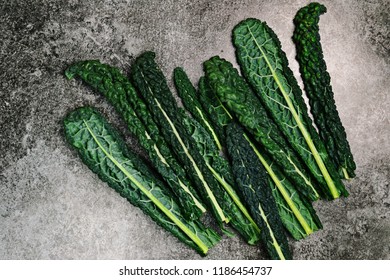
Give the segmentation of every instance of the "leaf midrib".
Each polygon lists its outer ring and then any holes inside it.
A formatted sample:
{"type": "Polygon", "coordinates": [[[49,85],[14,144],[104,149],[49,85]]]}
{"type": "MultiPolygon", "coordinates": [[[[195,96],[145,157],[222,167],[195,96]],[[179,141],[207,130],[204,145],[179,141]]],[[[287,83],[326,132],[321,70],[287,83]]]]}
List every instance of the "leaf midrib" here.
{"type": "Polygon", "coordinates": [[[97,138],[97,137],[89,126],[87,121],[83,119],[83,123],[84,123],[88,131],[98,146],[103,152],[119,169],[129,180],[135,184],[137,188],[138,188],[173,222],[192,240],[196,243],[205,255],[208,250],[208,248],[199,237],[195,234],[181,221],[167,208],[147,189],[127,171],[125,167],[114,158],[103,146],[97,138]]]}
{"type": "Polygon", "coordinates": [[[209,186],[206,181],[203,175],[192,156],[189,152],[188,149],[181,138],[175,126],[155,96],[155,95],[149,85],[142,70],[139,67],[139,71],[143,79],[144,80],[149,91],[153,97],[154,101],[168,123],[172,130],[176,138],[181,146],[187,157],[190,160],[191,164],[194,168],[197,175],[200,179],[207,193],[207,194],[215,208],[219,217],[222,222],[228,222],[227,218],[224,214],[222,209],[209,186]]]}
{"type": "Polygon", "coordinates": [[[287,203],[289,207],[292,211],[294,215],[297,219],[308,236],[310,234],[314,231],[313,230],[307,222],[288,194],[287,191],[271,167],[250,140],[246,134],[244,134],[244,137],[248,142],[257,156],[274,182],[281,194],[284,199],[287,203]]]}
{"type": "Polygon", "coordinates": [[[317,149],[312,140],[311,137],[303,124],[291,100],[283,86],[275,70],[272,66],[267,56],[262,47],[259,43],[251,30],[250,26],[247,23],[247,27],[250,34],[257,47],[261,53],[267,65],[270,70],[272,75],[286,102],[300,130],[314,157],[316,162],[319,167],[330,190],[333,198],[339,198],[340,194],[333,181],[324,163],[317,150],[317,149]]]}

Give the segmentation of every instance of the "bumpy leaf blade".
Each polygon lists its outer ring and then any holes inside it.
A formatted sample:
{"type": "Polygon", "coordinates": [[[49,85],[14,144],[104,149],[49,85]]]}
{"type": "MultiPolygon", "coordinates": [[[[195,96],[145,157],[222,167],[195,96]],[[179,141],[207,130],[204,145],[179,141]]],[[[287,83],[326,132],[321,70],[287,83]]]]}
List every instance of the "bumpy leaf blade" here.
{"type": "Polygon", "coordinates": [[[299,63],[301,76],[304,84],[305,90],[308,96],[310,106],[314,121],[318,128],[320,136],[326,146],[327,150],[338,168],[341,177],[347,179],[354,177],[356,167],[344,127],[339,116],[335,102],[334,95],[330,81],[330,76],[327,70],[321,46],[318,23],[320,15],[326,12],[326,7],[318,3],[313,2],[299,10],[294,19],[295,28],[293,38],[297,52],[296,58],[299,63]]]}
{"type": "Polygon", "coordinates": [[[174,69],[174,81],[177,92],[183,103],[185,107],[198,122],[202,124],[205,129],[209,132],[216,144],[219,150],[222,150],[222,145],[217,133],[213,127],[211,122],[208,117],[203,110],[202,106],[197,97],[197,92],[195,88],[189,79],[183,68],[178,67],[174,69]]]}
{"type": "MultiPolygon", "coordinates": [[[[301,194],[297,192],[297,184],[292,184],[289,179],[285,176],[280,167],[269,155],[263,145],[256,145],[245,132],[244,137],[252,149],[251,153],[255,153],[269,175],[270,185],[272,188],[274,197],[277,203],[280,216],[284,225],[293,237],[298,240],[303,238],[322,227],[321,223],[312,206],[301,194]]],[[[218,112],[220,116],[224,110],[225,117],[217,119],[215,125],[224,128],[230,123],[235,122],[233,118],[222,104],[220,100],[224,100],[225,93],[230,92],[234,97],[234,105],[230,104],[233,112],[240,118],[240,108],[249,108],[247,113],[254,118],[262,117],[252,113],[257,111],[250,106],[260,109],[262,105],[255,101],[252,92],[252,98],[246,96],[251,92],[246,83],[230,63],[217,57],[215,57],[204,63],[206,75],[209,79],[212,86],[211,92],[208,95],[207,103],[209,108],[209,113],[216,115],[212,108],[224,108],[218,112]],[[223,98],[218,98],[219,94],[223,98]]],[[[273,122],[268,118],[261,119],[266,123],[260,127],[273,122]]],[[[237,133],[244,133],[236,128],[237,133]]],[[[266,139],[270,139],[267,133],[266,139]]],[[[273,146],[267,146],[269,150],[273,146]]],[[[265,142],[266,146],[270,142],[265,142]]],[[[285,147],[289,145],[285,142],[285,147]]],[[[287,169],[284,166],[283,171],[287,169]]]]}
{"type": "Polygon", "coordinates": [[[226,139],[225,130],[225,126],[230,123],[233,117],[232,116],[222,103],[219,98],[211,87],[208,81],[205,76],[201,76],[198,83],[199,100],[204,110],[208,115],[221,142],[226,146],[225,137],[226,139]]]}
{"type": "Polygon", "coordinates": [[[278,207],[280,217],[285,227],[295,239],[299,240],[322,228],[322,225],[314,209],[309,201],[298,193],[295,187],[283,173],[282,170],[274,160],[271,160],[266,151],[258,146],[244,133],[244,139],[247,141],[267,172],[269,176],[268,180],[278,207]]]}
{"type": "Polygon", "coordinates": [[[239,133],[236,123],[232,123],[227,126],[227,147],[229,155],[232,160],[232,166],[238,187],[246,201],[254,218],[262,229],[261,233],[263,242],[265,243],[268,252],[273,259],[291,259],[291,254],[289,250],[288,243],[284,230],[272,192],[268,184],[268,175],[256,156],[251,150],[249,143],[245,140],[243,132],[239,133]]]}
{"type": "Polygon", "coordinates": [[[174,80],[177,91],[186,109],[191,113],[194,118],[184,117],[182,122],[197,145],[198,149],[201,153],[207,166],[217,180],[224,188],[236,205],[242,211],[237,211],[233,213],[236,217],[230,221],[236,227],[241,227],[237,221],[242,221],[244,215],[248,222],[248,229],[242,232],[248,232],[246,239],[251,245],[258,241],[257,237],[260,230],[252,218],[241,200],[234,187],[234,180],[231,169],[230,163],[220,153],[222,149],[221,142],[217,130],[211,120],[209,119],[208,114],[202,107],[199,95],[183,69],[179,67],[174,69],[174,80]]]}
{"type": "Polygon", "coordinates": [[[134,154],[128,150],[118,132],[96,111],[86,106],[72,112],[64,119],[65,133],[68,141],[78,152],[84,163],[105,182],[134,205],[141,209],[157,223],[170,232],[186,244],[192,247],[202,254],[206,254],[209,248],[216,244],[220,238],[214,231],[205,228],[199,221],[188,221],[184,218],[178,205],[162,182],[158,180],[144,162],[134,154]]]}
{"type": "Polygon", "coordinates": [[[231,225],[240,232],[249,244],[253,244],[258,243],[260,230],[257,224],[253,219],[243,201],[237,193],[235,183],[230,165],[227,159],[226,159],[219,154],[219,150],[215,144],[207,130],[199,124],[196,120],[189,118],[183,118],[183,124],[186,128],[187,132],[190,134],[202,156],[206,165],[229,196],[228,199],[231,203],[225,206],[228,210],[227,212],[231,218],[230,221],[231,225]]]}
{"type": "Polygon", "coordinates": [[[296,183],[298,189],[310,199],[315,200],[319,199],[319,194],[311,181],[311,177],[306,170],[305,166],[300,162],[296,153],[290,146],[276,124],[268,115],[265,109],[260,101],[243,78],[239,74],[230,62],[216,56],[204,62],[204,68],[210,85],[219,98],[239,121],[283,168],[285,173],[296,183]]]}
{"type": "MultiPolygon", "coordinates": [[[[132,68],[131,75],[140,92],[143,96],[154,115],[155,121],[159,123],[164,128],[166,140],[171,143],[171,147],[176,150],[178,156],[194,176],[194,181],[196,181],[200,191],[208,201],[210,206],[213,210],[216,218],[221,222],[230,222],[235,229],[250,243],[256,242],[258,234],[250,221],[247,220],[245,216],[240,213],[240,209],[226,189],[227,185],[220,182],[226,179],[226,175],[219,172],[215,167],[213,161],[205,162],[205,156],[208,157],[215,154],[205,154],[204,150],[200,150],[197,142],[194,137],[201,134],[192,135],[188,125],[197,121],[190,120],[185,111],[179,109],[173,96],[168,86],[164,75],[155,61],[155,54],[151,52],[146,52],[137,58],[132,68]],[[211,170],[215,168],[216,174],[211,170]]],[[[198,130],[204,130],[203,126],[198,126],[198,130]]],[[[214,144],[210,137],[210,145],[214,144]]],[[[220,152],[216,149],[218,156],[220,152]]]]}
{"type": "Polygon", "coordinates": [[[146,52],[137,58],[131,69],[131,77],[134,83],[144,100],[153,116],[154,121],[158,124],[165,139],[170,145],[177,157],[182,163],[195,184],[202,198],[212,211],[218,222],[228,222],[229,220],[222,209],[216,196],[224,194],[218,191],[218,183],[203,164],[203,160],[200,154],[196,150],[196,144],[185,137],[186,133],[180,122],[180,118],[176,103],[166,83],[165,77],[154,61],[155,54],[151,52],[146,52]]]}
{"type": "Polygon", "coordinates": [[[154,166],[171,188],[172,192],[177,196],[183,208],[184,214],[191,219],[198,219],[206,210],[197,193],[190,182],[185,171],[174,157],[173,153],[164,139],[157,125],[153,120],[150,113],[145,104],[138,96],[133,86],[126,76],[121,73],[119,69],[110,66],[97,61],[81,61],[69,67],[65,73],[68,78],[78,77],[107,98],[124,120],[132,134],[138,138],[139,142],[148,154],[149,158],[154,166]]]}
{"type": "Polygon", "coordinates": [[[335,169],[333,163],[330,159],[323,143],[320,139],[311,122],[299,88],[289,68],[286,56],[275,33],[265,23],[255,19],[246,19],[238,24],[233,31],[233,42],[236,48],[236,52],[243,74],[251,85],[286,137],[305,163],[319,183],[327,197],[333,199],[342,195],[347,196],[348,194],[335,169]]]}

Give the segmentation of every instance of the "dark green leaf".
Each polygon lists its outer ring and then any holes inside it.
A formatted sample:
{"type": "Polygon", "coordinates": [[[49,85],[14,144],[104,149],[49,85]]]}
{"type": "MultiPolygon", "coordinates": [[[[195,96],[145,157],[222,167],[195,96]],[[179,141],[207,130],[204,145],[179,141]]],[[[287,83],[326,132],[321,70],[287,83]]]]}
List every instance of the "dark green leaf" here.
{"type": "MultiPolygon", "coordinates": [[[[288,150],[288,143],[284,141],[284,138],[277,133],[278,129],[271,119],[264,113],[264,109],[258,113],[262,106],[241,76],[238,73],[228,61],[215,57],[204,63],[206,75],[210,79],[210,83],[215,90],[215,97],[219,93],[220,99],[210,96],[209,101],[213,108],[218,108],[222,107],[226,110],[222,105],[218,106],[221,100],[225,100],[227,105],[232,111],[251,131],[255,132],[257,140],[262,136],[264,145],[257,145],[250,139],[248,135],[244,134],[245,141],[249,143],[252,150],[247,153],[255,153],[258,158],[268,173],[273,192],[283,224],[295,239],[301,239],[322,227],[321,223],[310,203],[297,191],[299,185],[297,183],[293,184],[290,181],[283,173],[276,160],[272,160],[265,148],[269,151],[273,148],[272,139],[280,139],[274,142],[278,145],[281,140],[284,146],[277,146],[277,153],[283,148],[288,150]],[[263,130],[257,129],[267,127],[271,133],[263,133],[263,130]],[[248,117],[243,116],[243,111],[247,112],[248,117]],[[227,97],[232,96],[232,101],[227,97]],[[248,108],[244,110],[240,109],[248,108]]],[[[216,126],[226,127],[227,124],[236,121],[225,112],[226,118],[230,118],[230,121],[217,122],[216,126]]],[[[283,165],[283,172],[289,169],[283,165]]],[[[294,150],[290,152],[294,155],[294,150]]]]}
{"type": "Polygon", "coordinates": [[[179,67],[174,69],[174,81],[177,92],[182,101],[184,106],[192,115],[209,133],[212,137],[219,150],[222,150],[222,146],[217,134],[213,127],[211,122],[208,117],[203,110],[202,106],[198,98],[198,94],[195,88],[192,84],[187,75],[183,69],[179,67]]]}
{"type": "Polygon", "coordinates": [[[177,196],[183,208],[185,215],[191,219],[195,219],[201,216],[206,210],[202,204],[198,195],[191,184],[185,171],[177,161],[168,145],[162,136],[157,124],[153,120],[150,113],[145,104],[139,97],[130,81],[118,69],[102,63],[98,61],[81,61],[68,68],[65,73],[68,78],[78,77],[105,96],[121,116],[134,136],[138,138],[139,142],[148,154],[151,161],[154,166],[171,188],[172,192],[177,196]]]}
{"type": "Polygon", "coordinates": [[[325,145],[332,159],[338,168],[341,177],[347,179],[354,177],[356,167],[347,138],[344,126],[343,126],[338,113],[334,98],[334,94],[330,82],[330,76],[328,72],[324,58],[320,41],[319,28],[318,24],[320,15],[326,12],[326,7],[318,3],[313,2],[299,10],[294,19],[295,28],[293,38],[296,48],[297,54],[296,58],[299,63],[301,76],[304,84],[305,90],[308,96],[312,115],[315,123],[319,130],[319,134],[325,145]]]}
{"type": "Polygon", "coordinates": [[[244,76],[250,84],[289,142],[300,156],[318,182],[324,193],[331,199],[336,198],[342,195],[347,196],[348,194],[335,169],[333,163],[330,159],[324,145],[312,124],[300,90],[294,77],[289,69],[286,56],[275,33],[265,23],[255,19],[246,19],[238,24],[233,31],[233,42],[236,48],[236,54],[244,76]]]}
{"type": "Polygon", "coordinates": [[[297,189],[304,194],[311,200],[315,200],[319,198],[319,194],[311,182],[311,178],[306,170],[299,160],[298,156],[288,143],[276,124],[268,115],[262,104],[246,82],[238,73],[231,63],[223,59],[216,56],[203,63],[204,67],[210,85],[219,98],[239,121],[244,126],[278,163],[283,169],[287,176],[291,178],[297,186],[297,189]]]}
{"type": "Polygon", "coordinates": [[[165,76],[159,68],[155,61],[155,54],[151,52],[146,52],[137,58],[132,68],[131,75],[137,87],[144,98],[154,116],[155,121],[163,128],[164,135],[183,163],[197,184],[199,191],[207,201],[215,216],[219,222],[230,222],[234,228],[244,236],[248,242],[252,243],[256,242],[258,234],[250,221],[240,212],[240,208],[236,205],[235,200],[226,188],[228,184],[221,184],[221,181],[226,181],[226,174],[218,173],[221,171],[215,169],[214,160],[210,162],[205,161],[206,157],[209,161],[215,155],[214,151],[216,151],[219,158],[219,152],[217,148],[210,153],[208,149],[216,145],[211,138],[200,140],[201,139],[196,137],[203,137],[207,135],[203,127],[193,119],[190,119],[184,110],[179,109],[173,96],[167,84],[165,76]],[[209,142],[202,143],[203,140],[209,142]]]}
{"type": "Polygon", "coordinates": [[[232,166],[238,187],[249,207],[251,213],[255,220],[262,229],[261,233],[262,239],[266,246],[269,255],[274,259],[291,259],[291,254],[289,250],[288,243],[273,194],[271,189],[268,185],[268,176],[264,168],[252,150],[249,144],[245,139],[244,132],[240,129],[238,125],[233,122],[226,127],[228,153],[232,160],[232,166]]]}
{"type": "Polygon", "coordinates": [[[76,148],[84,163],[105,182],[134,205],[141,209],[157,223],[170,232],[186,244],[192,247],[202,254],[206,254],[209,248],[216,244],[220,238],[214,231],[205,228],[199,221],[188,221],[183,217],[179,206],[161,181],[156,178],[144,162],[133,153],[128,150],[118,132],[96,111],[88,107],[72,111],[64,120],[66,138],[71,145],[76,148]]]}

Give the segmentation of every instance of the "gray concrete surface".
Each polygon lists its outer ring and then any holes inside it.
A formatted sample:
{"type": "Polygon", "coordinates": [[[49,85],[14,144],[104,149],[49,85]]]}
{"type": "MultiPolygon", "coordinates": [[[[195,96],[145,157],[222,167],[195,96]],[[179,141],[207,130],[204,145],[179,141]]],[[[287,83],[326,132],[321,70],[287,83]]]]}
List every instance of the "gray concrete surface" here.
{"type": "MultiPolygon", "coordinates": [[[[220,55],[231,61],[235,61],[231,37],[232,27],[245,17],[255,17],[267,21],[278,35],[294,72],[298,74],[291,37],[293,28],[292,20],[297,10],[309,2],[305,1],[140,1],[121,0],[109,1],[21,1],[12,0],[0,2],[0,259],[201,259],[199,255],[177,241],[103,183],[83,165],[64,140],[61,122],[65,114],[78,106],[90,104],[102,109],[111,121],[123,129],[123,124],[104,99],[77,81],[67,81],[62,73],[71,62],[94,58],[127,70],[135,56],[146,50],[154,50],[165,73],[170,76],[174,67],[183,66],[195,83],[202,73],[201,63],[213,55],[220,55]]],[[[389,185],[390,178],[389,71],[389,2],[385,0],[375,1],[348,1],[323,1],[329,12],[321,17],[320,25],[325,57],[331,76],[337,104],[358,166],[356,178],[346,183],[351,196],[331,202],[318,201],[315,205],[325,229],[299,242],[291,240],[290,245],[295,259],[390,259],[390,208],[389,185]]],[[[262,247],[247,246],[239,237],[225,238],[212,250],[205,259],[262,259],[267,257],[262,247]]],[[[136,146],[136,141],[127,134],[129,145],[136,146]]]]}

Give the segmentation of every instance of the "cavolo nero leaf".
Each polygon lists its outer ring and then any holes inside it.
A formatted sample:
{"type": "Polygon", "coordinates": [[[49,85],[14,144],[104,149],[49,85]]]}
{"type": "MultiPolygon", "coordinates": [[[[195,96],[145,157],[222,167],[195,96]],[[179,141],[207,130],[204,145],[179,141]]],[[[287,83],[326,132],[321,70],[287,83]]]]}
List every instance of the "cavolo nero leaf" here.
{"type": "Polygon", "coordinates": [[[260,237],[260,229],[250,214],[244,203],[236,191],[236,187],[230,165],[228,161],[224,157],[220,156],[219,151],[207,130],[199,124],[196,120],[189,118],[185,118],[183,121],[183,125],[191,136],[191,138],[195,141],[198,150],[202,156],[205,164],[229,196],[228,202],[224,204],[225,209],[230,209],[225,212],[228,213],[230,218],[230,224],[241,233],[241,234],[249,244],[256,244],[260,237]]]}
{"type": "Polygon", "coordinates": [[[176,119],[178,113],[175,102],[170,97],[165,99],[164,95],[171,94],[168,87],[161,77],[162,73],[154,61],[155,54],[151,52],[146,52],[137,58],[131,68],[130,75],[138,91],[144,99],[147,106],[152,114],[154,121],[158,124],[165,139],[169,144],[195,184],[201,196],[205,202],[212,211],[217,221],[221,223],[229,221],[217,200],[216,196],[220,195],[223,197],[224,193],[218,191],[218,184],[205,166],[200,164],[203,160],[200,154],[194,150],[194,143],[185,138],[185,130],[176,119]],[[167,91],[167,93],[162,92],[167,91]]]}
{"type": "Polygon", "coordinates": [[[258,239],[259,234],[257,226],[249,221],[236,203],[237,197],[231,196],[233,192],[233,188],[227,183],[226,174],[220,172],[217,167],[214,155],[219,155],[219,151],[216,147],[211,153],[203,147],[209,149],[214,143],[211,137],[205,138],[207,134],[202,126],[193,119],[190,118],[184,110],[179,108],[168,86],[164,75],[155,61],[155,54],[152,52],[146,52],[138,57],[132,67],[131,74],[133,80],[139,91],[144,98],[154,116],[155,121],[159,123],[160,127],[164,128],[165,137],[189,171],[197,185],[204,198],[208,200],[208,204],[213,211],[216,218],[220,223],[224,222],[228,222],[246,239],[248,243],[255,243],[258,239]],[[198,142],[202,140],[196,137],[202,137],[203,140],[208,141],[209,144],[198,142]],[[226,189],[230,186],[230,190],[226,189]]]}
{"type": "Polygon", "coordinates": [[[284,225],[294,239],[298,240],[304,238],[317,230],[322,229],[322,225],[312,205],[307,199],[297,192],[296,188],[284,174],[282,170],[274,160],[271,160],[267,152],[252,141],[248,135],[244,134],[244,138],[249,144],[252,149],[267,172],[269,176],[268,180],[278,207],[279,214],[284,225]]]}
{"type": "Polygon", "coordinates": [[[341,177],[346,179],[353,178],[355,174],[356,165],[348,142],[346,133],[339,116],[335,102],[334,95],[330,81],[330,76],[327,70],[321,46],[318,23],[320,15],[326,12],[326,6],[313,2],[302,8],[298,11],[294,19],[295,28],[293,38],[296,48],[297,53],[296,57],[299,64],[300,71],[305,90],[308,96],[311,111],[315,123],[319,130],[319,134],[338,170],[341,177]]]}
{"type": "Polygon", "coordinates": [[[219,98],[210,86],[205,76],[201,76],[198,83],[199,100],[204,110],[208,115],[218,136],[218,137],[222,143],[226,143],[225,138],[226,138],[225,131],[225,126],[231,122],[233,116],[229,112],[221,102],[219,98]]]}
{"type": "MultiPolygon", "coordinates": [[[[264,149],[260,149],[245,133],[245,140],[249,143],[253,153],[257,156],[269,174],[269,183],[272,188],[273,192],[283,224],[294,239],[299,240],[323,227],[311,204],[301,194],[297,192],[296,188],[283,173],[278,165],[270,157],[264,149]]],[[[218,137],[222,143],[226,143],[226,134],[225,132],[227,125],[235,121],[233,117],[222,103],[221,100],[208,83],[206,77],[201,77],[199,81],[199,94],[196,96],[204,111],[211,121],[213,129],[218,132],[218,137]]],[[[237,87],[241,82],[237,81],[241,78],[237,72],[231,71],[230,67],[226,67],[221,74],[220,82],[224,84],[219,86],[215,78],[213,85],[218,87],[223,90],[229,87],[232,92],[237,91],[237,87]]],[[[198,142],[205,143],[200,138],[198,142]]]]}
{"type": "Polygon", "coordinates": [[[184,106],[198,122],[202,124],[205,129],[210,133],[219,150],[222,150],[222,145],[218,137],[217,133],[213,127],[211,122],[207,116],[204,112],[201,104],[197,98],[197,91],[189,79],[183,68],[177,66],[174,70],[174,81],[177,92],[182,101],[184,106]]]}
{"type": "MultiPolygon", "coordinates": [[[[198,150],[202,156],[206,165],[220,184],[223,186],[224,190],[228,193],[235,205],[232,204],[229,208],[237,208],[241,211],[231,211],[230,214],[235,216],[230,221],[234,228],[240,228],[243,220],[247,219],[247,225],[249,234],[246,238],[249,244],[257,243],[260,230],[241,200],[235,189],[235,184],[229,161],[221,155],[221,152],[216,143],[220,143],[220,141],[215,142],[215,137],[218,137],[213,125],[210,120],[208,120],[207,112],[204,111],[197,97],[196,92],[192,91],[191,93],[187,91],[186,93],[182,93],[181,95],[186,95],[185,100],[186,108],[191,108],[192,111],[196,106],[197,115],[200,120],[198,121],[194,118],[187,117],[183,111],[181,119],[184,127],[196,144],[198,150]],[[204,123],[207,119],[207,125],[202,126],[200,122],[204,123]]],[[[176,80],[176,85],[179,91],[183,91],[189,88],[194,88],[187,76],[185,72],[181,68],[180,73],[181,78],[176,80]]],[[[181,107],[176,109],[181,112],[181,107]]]]}
{"type": "Polygon", "coordinates": [[[123,140],[115,129],[95,110],[89,107],[82,107],[68,114],[64,120],[65,134],[68,141],[77,151],[83,162],[106,183],[131,203],[138,207],[158,224],[189,246],[195,249],[202,254],[206,254],[210,248],[220,240],[219,235],[199,222],[186,220],[182,214],[179,206],[163,183],[156,178],[148,167],[138,156],[127,149],[123,140]]]}
{"type": "Polygon", "coordinates": [[[193,220],[199,218],[206,210],[197,193],[191,183],[185,171],[177,161],[168,145],[162,136],[160,130],[157,125],[153,120],[150,113],[145,104],[138,96],[133,86],[126,76],[122,74],[120,70],[95,60],[90,61],[81,61],[72,65],[65,71],[65,75],[70,79],[74,77],[79,78],[106,97],[126,123],[131,133],[138,138],[139,142],[147,153],[153,165],[161,175],[171,188],[172,192],[176,195],[179,200],[185,216],[193,220]]]}
{"type": "Polygon", "coordinates": [[[230,62],[217,56],[215,56],[204,62],[204,70],[210,85],[219,99],[238,120],[244,126],[278,163],[297,186],[298,190],[311,200],[317,200],[319,197],[318,191],[313,185],[311,177],[299,160],[297,154],[290,146],[276,124],[268,115],[264,107],[244,79],[233,66],[230,62]]]}
{"type": "MultiPolygon", "coordinates": [[[[274,197],[277,203],[279,214],[284,225],[294,239],[300,240],[306,236],[323,227],[311,204],[296,190],[296,184],[293,185],[290,181],[284,174],[278,164],[271,158],[262,145],[258,145],[244,132],[244,139],[247,141],[255,154],[266,170],[269,176],[269,184],[272,188],[274,197]]],[[[240,96],[242,91],[244,81],[237,71],[233,71],[233,67],[229,62],[222,63],[217,67],[212,67],[219,65],[218,61],[223,62],[225,61],[215,57],[213,63],[209,62],[205,70],[206,74],[206,78],[210,78],[208,84],[204,79],[203,83],[207,84],[208,89],[204,94],[204,106],[209,108],[210,115],[218,115],[219,117],[215,119],[214,126],[224,129],[231,123],[236,121],[221,102],[222,99],[218,98],[218,94],[223,96],[222,92],[231,92],[231,95],[240,96]],[[216,108],[219,114],[214,113],[216,108]],[[208,87],[209,83],[212,87],[208,87]]],[[[247,107],[253,105],[258,103],[248,103],[247,107]]],[[[241,99],[247,100],[244,95],[241,99]]],[[[239,104],[241,102],[234,102],[239,104]]]]}
{"type": "Polygon", "coordinates": [[[239,23],[233,30],[233,42],[236,49],[236,55],[244,76],[248,81],[292,146],[300,156],[318,182],[327,198],[334,199],[342,195],[347,197],[348,194],[328,154],[324,145],[311,122],[299,87],[288,65],[287,58],[275,33],[270,29],[266,23],[256,19],[249,18],[239,23]]]}
{"type": "Polygon", "coordinates": [[[232,166],[238,187],[241,193],[248,205],[252,215],[256,221],[262,228],[261,234],[262,240],[266,247],[268,252],[272,259],[291,259],[292,257],[288,247],[288,243],[273,194],[271,189],[268,185],[268,176],[264,168],[252,150],[249,144],[245,139],[244,133],[236,123],[232,122],[226,127],[227,143],[227,147],[228,153],[232,161],[232,166]]]}

